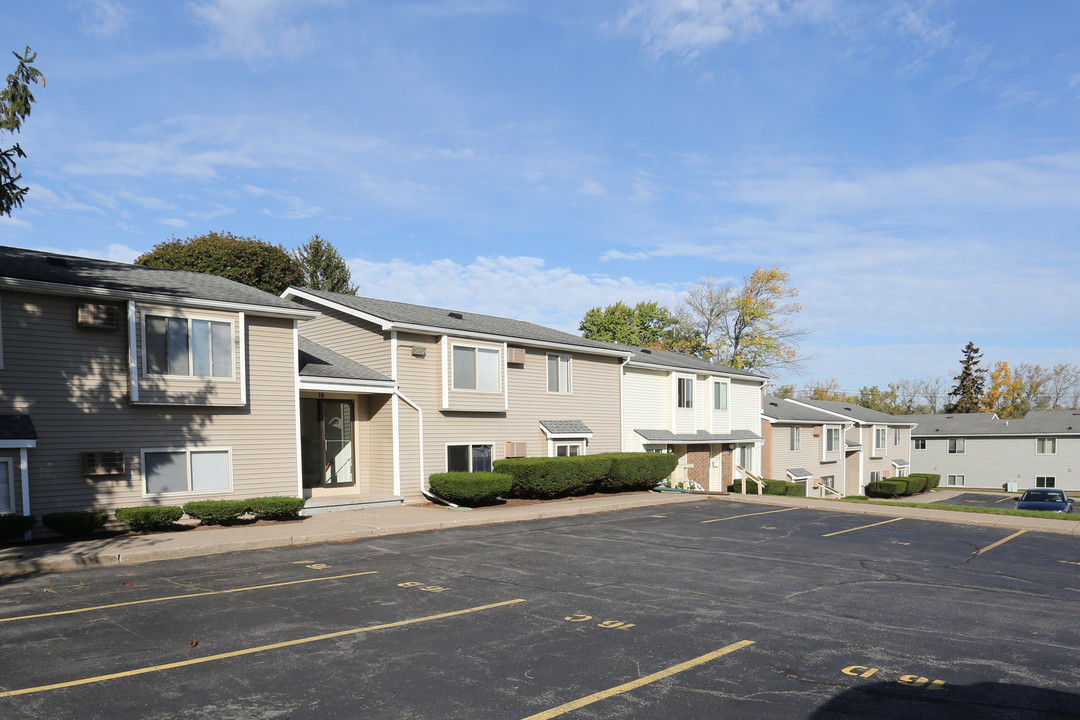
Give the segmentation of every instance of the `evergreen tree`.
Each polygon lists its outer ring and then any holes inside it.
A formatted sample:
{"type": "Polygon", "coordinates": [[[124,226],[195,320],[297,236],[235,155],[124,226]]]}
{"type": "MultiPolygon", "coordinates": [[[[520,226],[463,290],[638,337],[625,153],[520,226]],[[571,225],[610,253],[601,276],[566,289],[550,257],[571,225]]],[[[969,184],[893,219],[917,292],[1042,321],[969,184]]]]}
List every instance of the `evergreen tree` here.
{"type": "Polygon", "coordinates": [[[979,348],[975,347],[973,342],[969,341],[963,350],[960,373],[954,377],[956,384],[950,392],[951,402],[945,408],[946,412],[955,413],[970,413],[979,412],[984,391],[984,386],[986,375],[986,370],[980,366],[982,355],[979,348]]]}
{"type": "Polygon", "coordinates": [[[352,295],[356,295],[358,288],[351,284],[351,272],[343,258],[333,246],[316,234],[305,244],[291,254],[301,268],[304,276],[301,286],[313,289],[352,295]]]}
{"type": "MultiPolygon", "coordinates": [[[[7,76],[6,85],[0,92],[0,130],[12,133],[19,132],[23,120],[31,114],[31,104],[35,101],[29,86],[40,82],[44,88],[45,82],[40,71],[32,65],[37,55],[27,46],[22,57],[13,51],[18,63],[15,72],[7,76]]],[[[22,177],[16,166],[16,158],[26,158],[25,153],[17,143],[9,148],[0,147],[0,215],[11,215],[12,209],[22,206],[28,187],[19,187],[18,182],[22,177]]]]}

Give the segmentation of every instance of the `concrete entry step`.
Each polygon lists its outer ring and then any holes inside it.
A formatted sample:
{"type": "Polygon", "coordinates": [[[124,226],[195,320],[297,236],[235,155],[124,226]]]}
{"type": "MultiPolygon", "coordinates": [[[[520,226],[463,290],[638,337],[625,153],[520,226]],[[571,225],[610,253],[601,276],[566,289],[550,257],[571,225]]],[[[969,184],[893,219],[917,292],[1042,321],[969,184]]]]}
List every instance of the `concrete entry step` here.
{"type": "Polygon", "coordinates": [[[403,497],[399,496],[376,493],[358,493],[329,496],[324,496],[309,498],[306,503],[302,514],[308,516],[322,513],[399,505],[403,504],[403,497]]]}

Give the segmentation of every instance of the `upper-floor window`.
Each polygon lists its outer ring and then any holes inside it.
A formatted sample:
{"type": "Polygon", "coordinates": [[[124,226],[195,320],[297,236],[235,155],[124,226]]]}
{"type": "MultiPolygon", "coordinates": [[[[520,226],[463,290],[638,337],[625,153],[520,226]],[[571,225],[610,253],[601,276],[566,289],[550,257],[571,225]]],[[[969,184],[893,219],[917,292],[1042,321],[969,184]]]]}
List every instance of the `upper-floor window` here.
{"type": "Polygon", "coordinates": [[[571,363],[572,359],[570,355],[561,355],[549,354],[547,357],[547,382],[548,392],[557,393],[571,393],[571,363]]]}
{"type": "Polygon", "coordinates": [[[920,438],[918,439],[914,439],[914,449],[919,450],[926,450],[926,438],[920,438]]]}
{"type": "Polygon", "coordinates": [[[1036,454],[1056,454],[1056,438],[1036,438],[1036,454]]]}
{"type": "Polygon", "coordinates": [[[948,441],[948,448],[947,450],[948,454],[965,454],[965,445],[966,443],[964,438],[950,438],[948,441]]]}
{"type": "Polygon", "coordinates": [[[833,428],[825,427],[826,452],[832,452],[838,450],[840,445],[840,428],[831,427],[833,428]]]}
{"type": "Polygon", "coordinates": [[[458,390],[476,390],[484,392],[498,392],[500,388],[500,350],[494,349],[455,345],[452,352],[453,362],[453,389],[458,390]]]}
{"type": "Polygon", "coordinates": [[[902,432],[901,428],[894,428],[894,446],[898,447],[901,443],[902,432]]]}
{"type": "Polygon", "coordinates": [[[225,321],[215,321],[202,319],[148,315],[145,319],[145,340],[146,370],[148,374],[165,375],[227,378],[233,375],[233,352],[232,323],[225,321]]]}
{"type": "Polygon", "coordinates": [[[887,428],[874,428],[874,450],[882,450],[885,448],[887,439],[887,428]]]}
{"type": "Polygon", "coordinates": [[[677,407],[682,408],[693,408],[693,378],[678,378],[678,386],[677,407]]]}
{"type": "Polygon", "coordinates": [[[792,451],[800,450],[801,446],[801,428],[794,426],[789,429],[789,449],[792,451]]]}
{"type": "Polygon", "coordinates": [[[715,382],[714,387],[713,399],[714,401],[714,410],[726,411],[728,408],[728,384],[723,382],[715,382]]]}

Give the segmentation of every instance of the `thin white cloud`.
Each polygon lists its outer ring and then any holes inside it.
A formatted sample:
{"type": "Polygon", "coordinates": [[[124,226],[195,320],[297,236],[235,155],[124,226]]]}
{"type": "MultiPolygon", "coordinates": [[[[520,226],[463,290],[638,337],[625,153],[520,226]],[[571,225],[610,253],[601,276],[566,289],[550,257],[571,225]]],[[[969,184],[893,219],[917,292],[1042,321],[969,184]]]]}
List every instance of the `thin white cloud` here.
{"type": "Polygon", "coordinates": [[[82,16],[80,30],[87,34],[102,39],[112,38],[122,33],[130,24],[132,16],[131,10],[118,0],[80,0],[77,5],[82,16]]]}
{"type": "Polygon", "coordinates": [[[305,219],[323,214],[323,208],[308,202],[299,196],[250,185],[245,185],[244,190],[250,195],[261,198],[270,198],[279,202],[273,209],[265,208],[261,211],[268,216],[289,219],[305,219]]]}
{"type": "Polygon", "coordinates": [[[253,65],[276,57],[297,58],[310,52],[315,47],[315,33],[310,23],[299,20],[295,17],[313,5],[306,0],[211,0],[206,2],[192,2],[189,6],[194,15],[209,32],[212,54],[219,57],[238,57],[253,65]]]}
{"type": "Polygon", "coordinates": [[[0,215],[0,228],[19,228],[27,230],[33,229],[31,223],[25,220],[20,217],[4,215],[0,215]]]}
{"type": "Polygon", "coordinates": [[[162,218],[157,220],[158,223],[180,229],[186,228],[188,225],[187,221],[180,218],[162,218]]]}
{"type": "Polygon", "coordinates": [[[629,253],[618,250],[608,250],[599,257],[603,261],[621,260],[622,261],[635,261],[646,260],[656,255],[654,253],[646,252],[635,252],[629,253]]]}
{"type": "Polygon", "coordinates": [[[602,184],[594,180],[588,179],[584,179],[578,189],[578,194],[589,196],[601,196],[606,194],[606,189],[602,184]]]}

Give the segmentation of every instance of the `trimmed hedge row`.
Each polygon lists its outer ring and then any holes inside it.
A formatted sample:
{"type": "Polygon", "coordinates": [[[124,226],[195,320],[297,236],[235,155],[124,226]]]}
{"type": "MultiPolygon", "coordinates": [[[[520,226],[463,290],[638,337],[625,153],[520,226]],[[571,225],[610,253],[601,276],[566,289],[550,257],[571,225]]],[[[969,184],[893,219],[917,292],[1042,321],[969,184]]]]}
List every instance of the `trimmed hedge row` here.
{"type": "Polygon", "coordinates": [[[139,531],[152,530],[160,530],[168,528],[181,518],[183,511],[180,506],[140,506],[118,508],[115,512],[116,519],[139,531]]]}
{"type": "Polygon", "coordinates": [[[924,492],[937,487],[940,481],[940,475],[928,473],[913,473],[904,477],[891,478],[866,484],[867,497],[887,497],[908,496],[924,492]]]}
{"type": "MultiPolygon", "coordinates": [[[[764,493],[766,495],[804,497],[806,493],[804,484],[766,478],[761,478],[762,482],[765,484],[764,493]]],[[[729,492],[736,493],[742,493],[742,480],[737,478],[729,488],[729,492]]],[[[760,489],[757,483],[751,482],[747,486],[747,494],[760,494],[760,489]]]]}
{"type": "Polygon", "coordinates": [[[595,455],[557,458],[515,458],[499,460],[494,463],[495,472],[512,475],[513,483],[506,497],[549,499],[593,492],[621,492],[651,489],[671,474],[679,462],[677,456],[661,453],[604,453],[595,455]]]}
{"type": "Polygon", "coordinates": [[[65,537],[77,538],[86,536],[103,527],[107,519],[107,513],[90,511],[74,511],[68,512],[49,513],[42,517],[42,524],[47,528],[65,537]]]}
{"type": "Polygon", "coordinates": [[[11,538],[16,537],[32,529],[37,520],[32,516],[28,516],[5,514],[0,516],[0,542],[11,538]]]}
{"type": "Polygon", "coordinates": [[[449,472],[432,474],[429,479],[431,490],[441,498],[457,505],[472,507],[492,504],[501,496],[509,492],[513,483],[513,476],[504,473],[470,472],[449,472]]]}

